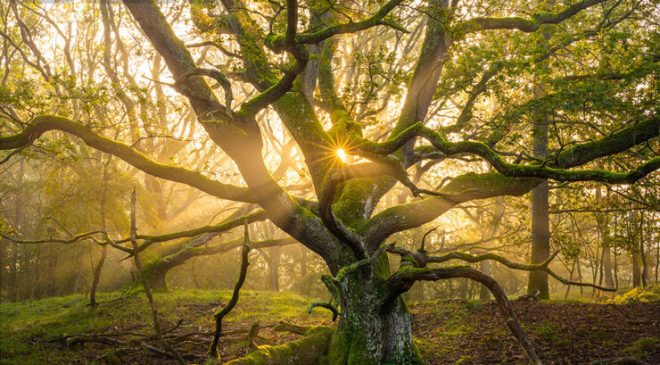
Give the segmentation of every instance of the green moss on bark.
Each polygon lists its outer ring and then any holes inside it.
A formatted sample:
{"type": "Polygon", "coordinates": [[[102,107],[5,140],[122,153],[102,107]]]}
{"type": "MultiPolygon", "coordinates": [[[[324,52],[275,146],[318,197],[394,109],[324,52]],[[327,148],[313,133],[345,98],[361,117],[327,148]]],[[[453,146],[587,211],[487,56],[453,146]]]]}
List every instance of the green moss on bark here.
{"type": "Polygon", "coordinates": [[[327,327],[313,327],[308,330],[305,336],[297,340],[282,345],[274,346],[260,346],[254,351],[242,358],[228,362],[227,365],[282,365],[286,364],[309,365],[316,365],[322,362],[326,362],[324,358],[327,351],[329,342],[334,330],[327,327]]]}

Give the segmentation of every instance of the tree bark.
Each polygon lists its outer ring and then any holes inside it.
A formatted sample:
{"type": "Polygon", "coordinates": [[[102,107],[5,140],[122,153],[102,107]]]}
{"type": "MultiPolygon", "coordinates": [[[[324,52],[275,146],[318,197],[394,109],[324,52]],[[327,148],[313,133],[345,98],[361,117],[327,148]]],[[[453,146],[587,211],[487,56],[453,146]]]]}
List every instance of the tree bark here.
{"type": "MultiPolygon", "coordinates": [[[[388,305],[382,307],[382,292],[385,275],[374,272],[369,279],[363,271],[359,270],[347,277],[344,283],[339,287],[341,308],[340,321],[336,332],[332,338],[328,353],[328,364],[358,364],[362,365],[391,364],[424,364],[422,358],[413,341],[411,316],[401,296],[388,305]]],[[[384,267],[388,261],[384,258],[380,260],[379,266],[384,267]]]]}
{"type": "Polygon", "coordinates": [[[660,242],[657,242],[656,245],[656,256],[655,275],[655,282],[656,284],[659,282],[659,278],[660,258],[660,242]]]}
{"type": "Polygon", "coordinates": [[[279,246],[271,248],[268,256],[269,276],[270,286],[270,290],[277,292],[280,290],[279,281],[279,269],[281,258],[281,250],[279,246]]]}
{"type": "MultiPolygon", "coordinates": [[[[532,237],[531,262],[533,264],[544,262],[549,257],[550,253],[549,239],[550,237],[549,226],[549,188],[548,181],[545,180],[531,191],[532,237]]],[[[533,136],[533,153],[534,157],[544,160],[548,155],[548,124],[553,116],[546,111],[542,110],[534,117],[532,134],[533,136]]],[[[533,271],[529,273],[528,290],[528,295],[535,295],[538,290],[537,297],[543,299],[549,299],[548,273],[539,271],[533,271]]],[[[549,33],[543,32],[543,40],[541,46],[548,47],[549,33]]],[[[536,83],[534,93],[540,96],[544,93],[540,84],[536,83]]],[[[548,63],[544,62],[539,65],[539,69],[543,72],[547,71],[548,67],[548,63]]],[[[550,6],[554,4],[554,0],[547,2],[550,6]]]]}
{"type": "MultiPolygon", "coordinates": [[[[491,276],[491,265],[490,261],[486,260],[479,263],[479,270],[485,274],[489,276],[491,276]]],[[[489,300],[491,297],[490,292],[487,287],[486,287],[482,285],[480,287],[480,292],[479,296],[480,300],[489,300]]]]}
{"type": "MultiPolygon", "coordinates": [[[[532,202],[531,206],[532,214],[532,237],[531,264],[539,264],[545,261],[550,255],[549,236],[550,235],[549,228],[548,190],[548,182],[544,181],[532,190],[531,197],[532,202]]],[[[533,271],[529,273],[528,290],[528,294],[532,295],[538,290],[538,297],[542,299],[549,299],[548,273],[540,271],[533,271]]]]}
{"type": "MultiPolygon", "coordinates": [[[[105,164],[104,164],[102,180],[103,180],[103,185],[100,204],[100,212],[101,228],[103,231],[107,231],[107,223],[106,221],[107,217],[106,210],[108,182],[108,171],[109,165],[113,158],[109,156],[105,164]]],[[[107,257],[107,244],[102,247],[102,251],[98,262],[94,269],[93,279],[90,291],[90,306],[94,308],[97,304],[96,299],[96,294],[103,267],[107,257]]]]}
{"type": "Polygon", "coordinates": [[[644,221],[645,215],[643,209],[640,213],[640,217],[639,234],[638,233],[639,241],[639,246],[641,269],[641,283],[642,287],[647,287],[648,281],[648,265],[646,253],[644,243],[644,221]]]}
{"type": "Polygon", "coordinates": [[[641,259],[639,251],[634,248],[631,256],[632,262],[632,287],[640,287],[642,284],[642,280],[641,259]]]}
{"type": "MultiPolygon", "coordinates": [[[[536,264],[544,262],[550,256],[550,250],[549,241],[550,237],[549,224],[549,185],[547,180],[543,180],[539,185],[532,189],[531,194],[531,237],[532,241],[531,254],[531,263],[536,264]]],[[[533,129],[533,149],[534,157],[541,159],[547,158],[548,152],[548,124],[550,115],[544,114],[535,118],[533,129]]],[[[529,273],[528,290],[528,295],[534,295],[538,291],[537,297],[543,299],[549,299],[548,273],[540,271],[533,271],[529,273]]]]}
{"type": "Polygon", "coordinates": [[[602,254],[603,260],[602,258],[603,268],[604,274],[605,286],[610,288],[614,287],[614,281],[612,273],[611,251],[609,246],[604,246],[602,249],[602,254]]]}
{"type": "Polygon", "coordinates": [[[162,292],[168,290],[166,280],[167,272],[172,268],[168,265],[154,265],[148,264],[144,271],[145,280],[147,281],[149,286],[153,291],[162,292]]]}

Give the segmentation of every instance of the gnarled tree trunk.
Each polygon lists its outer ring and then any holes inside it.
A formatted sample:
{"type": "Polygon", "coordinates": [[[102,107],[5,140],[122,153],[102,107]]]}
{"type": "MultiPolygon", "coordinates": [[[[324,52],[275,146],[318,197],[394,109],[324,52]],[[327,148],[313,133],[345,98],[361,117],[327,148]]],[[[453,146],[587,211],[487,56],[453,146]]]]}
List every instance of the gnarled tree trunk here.
{"type": "MultiPolygon", "coordinates": [[[[413,341],[411,316],[402,298],[398,298],[393,302],[383,306],[384,276],[375,273],[370,277],[364,272],[360,270],[348,276],[339,289],[342,312],[337,330],[332,338],[328,353],[328,364],[420,364],[424,363],[413,341]]],[[[381,263],[386,262],[384,258],[381,263]]]]}
{"type": "Polygon", "coordinates": [[[331,339],[327,356],[327,364],[423,364],[422,359],[413,341],[411,316],[402,297],[388,297],[387,279],[391,276],[389,261],[386,254],[375,253],[377,260],[372,257],[370,265],[358,266],[354,263],[329,266],[342,267],[336,275],[336,290],[332,295],[337,295],[341,311],[337,328],[331,339]]]}

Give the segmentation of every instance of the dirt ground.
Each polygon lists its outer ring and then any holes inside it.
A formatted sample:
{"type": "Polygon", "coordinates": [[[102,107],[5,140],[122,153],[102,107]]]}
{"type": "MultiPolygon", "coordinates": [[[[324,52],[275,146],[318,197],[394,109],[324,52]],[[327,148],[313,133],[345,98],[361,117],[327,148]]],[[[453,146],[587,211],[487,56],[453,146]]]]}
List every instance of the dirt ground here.
{"type": "MultiPolygon", "coordinates": [[[[136,298],[101,307],[94,313],[84,312],[82,301],[67,308],[58,302],[44,306],[5,308],[5,319],[14,320],[3,330],[4,342],[0,348],[0,364],[42,364],[46,360],[52,364],[176,364],[147,346],[162,348],[160,342],[151,335],[150,319],[142,299],[136,298]],[[108,335],[120,341],[116,343],[98,343],[70,344],[71,338],[79,333],[108,335]],[[41,322],[35,322],[27,315],[27,311],[41,322]],[[44,319],[44,313],[50,313],[50,319],[44,319]],[[30,318],[21,322],[17,318],[30,318]]],[[[660,302],[615,305],[572,302],[539,302],[517,301],[512,305],[544,364],[605,364],[616,358],[631,357],[649,364],[660,364],[660,302]]],[[[414,332],[420,349],[429,365],[452,364],[526,364],[523,353],[511,335],[493,302],[455,301],[418,302],[410,305],[414,320],[414,332]]],[[[320,310],[309,316],[304,306],[308,299],[283,295],[276,298],[257,293],[246,293],[236,312],[228,317],[220,349],[224,362],[242,356],[249,350],[247,331],[258,321],[261,327],[253,341],[256,345],[275,345],[298,338],[296,334],[275,331],[273,326],[283,319],[305,325],[332,325],[329,313],[320,310]]],[[[211,300],[211,294],[203,298],[192,292],[189,297],[171,299],[161,297],[163,324],[167,338],[184,356],[189,363],[202,363],[212,335],[211,312],[225,300],[211,300]]]]}
{"type": "MultiPolygon", "coordinates": [[[[586,364],[623,357],[634,357],[652,364],[660,364],[660,302],[621,305],[576,303],[551,303],[522,301],[513,303],[515,311],[544,363],[549,364],[586,364]]],[[[437,302],[413,306],[415,335],[421,339],[423,352],[430,364],[506,364],[525,363],[523,353],[510,334],[494,303],[475,305],[437,302]]]]}

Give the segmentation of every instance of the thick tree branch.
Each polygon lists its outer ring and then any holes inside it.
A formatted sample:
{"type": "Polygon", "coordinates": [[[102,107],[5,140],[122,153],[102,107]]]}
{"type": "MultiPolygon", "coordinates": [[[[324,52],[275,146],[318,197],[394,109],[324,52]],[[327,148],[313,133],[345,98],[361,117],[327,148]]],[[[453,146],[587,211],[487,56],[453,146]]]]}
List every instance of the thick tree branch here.
{"type": "Polygon", "coordinates": [[[123,0],[123,2],[153,45],[165,61],[175,80],[180,80],[176,84],[177,90],[188,98],[191,104],[196,111],[200,120],[223,120],[231,123],[234,119],[228,114],[225,106],[221,105],[212,90],[200,76],[187,76],[196,73],[197,67],[191,55],[181,40],[177,37],[156,3],[152,0],[137,1],[129,0],[123,0]]]}
{"type": "MultiPolygon", "coordinates": [[[[354,33],[380,25],[394,26],[384,18],[404,0],[391,0],[386,3],[375,13],[370,17],[361,21],[334,25],[320,30],[307,32],[295,35],[295,42],[298,44],[317,44],[329,38],[339,34],[354,33]]],[[[274,50],[283,49],[286,42],[286,35],[271,35],[267,41],[268,46],[274,50]]],[[[398,27],[397,27],[398,30],[404,30],[398,27]]]]}
{"type": "Polygon", "coordinates": [[[459,260],[470,263],[476,263],[488,260],[496,261],[509,268],[524,271],[542,271],[547,273],[561,283],[566,285],[588,287],[594,288],[603,291],[615,292],[617,288],[608,288],[593,284],[580,282],[575,282],[564,278],[552,271],[548,266],[558,253],[557,252],[549,257],[543,262],[538,264],[525,264],[511,261],[502,256],[491,253],[477,255],[473,255],[461,252],[453,252],[440,256],[428,256],[423,251],[411,252],[399,247],[393,247],[387,251],[406,257],[412,262],[415,267],[424,267],[429,263],[441,263],[453,260],[459,260]]]}
{"type": "Polygon", "coordinates": [[[296,42],[298,17],[298,7],[297,0],[287,0],[287,26],[283,43],[283,49],[287,50],[295,59],[294,64],[284,72],[284,76],[279,81],[251,100],[243,104],[240,112],[249,115],[254,115],[264,108],[271,104],[291,90],[295,80],[304,70],[308,60],[307,50],[296,42]]]}
{"type": "Polygon", "coordinates": [[[457,266],[442,268],[417,268],[406,266],[401,268],[388,279],[386,283],[388,291],[388,301],[393,300],[403,293],[410,289],[415,282],[420,280],[431,281],[442,280],[456,278],[466,278],[480,283],[489,289],[496,300],[501,313],[505,317],[507,325],[525,352],[531,363],[536,364],[542,364],[532,345],[528,339],[520,324],[504,291],[493,278],[469,266],[457,266]]]}
{"type": "Polygon", "coordinates": [[[104,234],[106,231],[97,230],[93,231],[77,234],[68,239],[60,239],[54,238],[39,240],[24,240],[8,236],[0,232],[0,236],[12,242],[20,244],[39,244],[50,243],[71,244],[75,243],[79,241],[87,239],[91,239],[95,236],[104,234]]]}
{"type": "Polygon", "coordinates": [[[232,114],[232,110],[233,92],[229,79],[223,74],[218,70],[202,68],[197,67],[193,70],[187,73],[177,80],[177,83],[181,82],[192,76],[205,76],[210,77],[216,80],[220,85],[223,89],[225,93],[225,105],[226,111],[231,118],[232,114]]]}
{"type": "Polygon", "coordinates": [[[367,155],[375,153],[384,154],[390,154],[396,151],[409,141],[417,137],[425,138],[436,148],[447,156],[467,153],[476,155],[483,158],[498,171],[506,176],[519,177],[549,178],[559,181],[597,181],[618,184],[631,184],[660,167],[660,158],[656,157],[642,164],[632,171],[625,173],[619,173],[601,170],[583,170],[571,171],[561,168],[554,163],[557,158],[567,167],[575,166],[586,163],[597,158],[617,153],[656,137],[660,131],[660,118],[655,116],[598,141],[577,145],[562,152],[558,155],[551,155],[544,164],[525,165],[508,163],[494,150],[484,143],[472,141],[449,142],[442,133],[437,132],[418,123],[405,130],[396,137],[383,143],[374,143],[366,140],[355,150],[356,154],[367,155]]]}
{"type": "MultiPolygon", "coordinates": [[[[281,188],[268,172],[262,154],[263,141],[258,123],[252,114],[239,112],[230,117],[206,83],[197,75],[180,82],[178,86],[179,91],[188,98],[198,118],[213,141],[221,147],[236,163],[242,175],[257,201],[267,213],[269,219],[279,227],[317,253],[327,254],[336,247],[337,240],[323,225],[320,219],[281,188]]],[[[155,48],[164,58],[175,79],[178,79],[197,68],[189,52],[183,43],[174,33],[155,1],[151,0],[140,1],[124,0],[124,3],[155,48]]],[[[249,17],[244,11],[235,9],[231,1],[222,2],[230,13],[229,24],[240,40],[249,43],[249,55],[259,58],[264,55],[253,42],[252,34],[248,35],[244,31],[241,21],[249,17]],[[239,19],[233,11],[242,12],[239,19]]],[[[263,70],[268,62],[257,62],[254,72],[257,79],[265,80],[257,75],[270,70],[263,70]]],[[[302,136],[296,135],[297,141],[302,136]]],[[[257,82],[260,87],[265,84],[257,82]]]]}
{"type": "MultiPolygon", "coordinates": [[[[155,243],[169,241],[181,238],[199,236],[208,233],[220,233],[228,231],[243,224],[253,223],[267,219],[266,211],[259,210],[237,218],[231,218],[216,225],[200,227],[198,228],[161,235],[138,235],[137,238],[146,241],[139,246],[138,252],[143,251],[151,245],[155,243]]],[[[115,242],[119,243],[125,242],[129,239],[122,239],[115,242]]]]}
{"type": "MultiPolygon", "coordinates": [[[[244,244],[244,240],[240,238],[230,241],[213,245],[185,245],[175,252],[162,257],[155,261],[149,262],[146,268],[148,273],[155,273],[163,275],[173,268],[182,264],[193,257],[214,255],[225,253],[240,247],[244,244]]],[[[251,248],[256,250],[274,247],[282,247],[288,245],[298,243],[295,239],[288,237],[287,238],[271,239],[267,240],[250,242],[251,248]]],[[[207,242],[204,237],[200,237],[200,242],[207,242]]]]}
{"type": "Polygon", "coordinates": [[[396,206],[385,209],[370,219],[362,230],[368,248],[379,244],[393,233],[421,226],[441,215],[456,205],[468,201],[506,195],[519,196],[526,193],[542,180],[535,178],[519,178],[507,177],[498,173],[492,173],[478,174],[470,173],[453,178],[449,183],[439,190],[451,198],[433,196],[409,203],[396,206]]]}
{"type": "Polygon", "coordinates": [[[549,160],[555,165],[562,168],[566,168],[578,166],[599,158],[622,152],[632,147],[650,140],[658,136],[660,132],[660,119],[656,116],[620,130],[596,141],[579,144],[558,153],[553,154],[549,160]]]}
{"type": "Polygon", "coordinates": [[[481,17],[468,20],[459,25],[458,29],[465,33],[477,32],[479,31],[500,29],[519,30],[525,32],[533,32],[539,29],[541,25],[548,24],[558,24],[574,16],[583,10],[608,0],[582,0],[568,7],[561,12],[553,13],[541,12],[533,15],[531,19],[527,19],[519,17],[500,18],[490,17],[481,17]]]}
{"type": "Polygon", "coordinates": [[[55,130],[66,132],[80,138],[88,145],[100,151],[114,155],[140,170],[157,177],[184,184],[198,189],[218,198],[236,201],[249,202],[256,202],[255,196],[246,188],[238,187],[218,182],[207,177],[198,172],[191,171],[184,168],[166,165],[152,160],[141,153],[124,144],[95,134],[92,130],[85,126],[63,117],[45,115],[34,118],[28,126],[18,134],[0,137],[0,150],[22,148],[31,144],[45,132],[55,130]]]}

